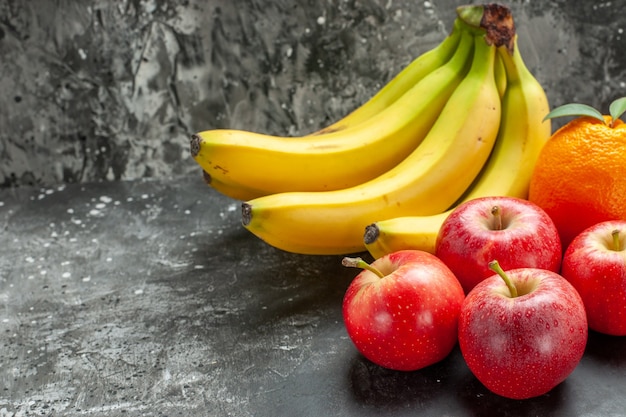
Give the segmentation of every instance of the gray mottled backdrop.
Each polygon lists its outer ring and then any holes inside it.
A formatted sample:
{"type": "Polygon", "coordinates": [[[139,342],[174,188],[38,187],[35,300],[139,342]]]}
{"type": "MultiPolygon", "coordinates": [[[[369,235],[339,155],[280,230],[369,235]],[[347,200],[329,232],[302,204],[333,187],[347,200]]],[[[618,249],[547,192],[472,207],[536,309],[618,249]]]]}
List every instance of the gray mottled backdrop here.
{"type": "MultiPolygon", "coordinates": [[[[274,134],[295,135],[309,132],[341,117],[366,99],[418,55],[440,42],[450,28],[456,6],[472,2],[445,0],[419,1],[399,0],[0,0],[0,186],[36,185],[200,174],[200,170],[189,157],[187,139],[195,131],[221,127],[239,128],[274,134]]],[[[602,2],[561,0],[553,1],[528,0],[503,2],[512,8],[517,25],[523,56],[548,93],[552,106],[580,100],[605,110],[612,99],[626,94],[625,1],[602,2]]]]}

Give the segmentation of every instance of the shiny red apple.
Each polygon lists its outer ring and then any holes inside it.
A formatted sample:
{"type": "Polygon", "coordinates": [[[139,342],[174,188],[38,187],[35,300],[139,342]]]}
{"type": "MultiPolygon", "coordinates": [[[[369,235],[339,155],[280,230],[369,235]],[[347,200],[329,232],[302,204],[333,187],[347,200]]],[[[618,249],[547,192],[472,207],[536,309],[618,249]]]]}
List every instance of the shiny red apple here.
{"type": "Polygon", "coordinates": [[[626,221],[620,220],[602,222],[594,225],[581,232],[569,245],[564,255],[561,274],[576,288],[585,304],[589,326],[594,331],[610,335],[622,336],[626,335],[626,221]]]}
{"type": "Polygon", "coordinates": [[[473,199],[461,204],[454,209],[442,224],[437,238],[435,253],[453,272],[467,293],[478,283],[494,273],[488,267],[490,260],[497,259],[504,270],[524,267],[545,269],[558,272],[560,268],[562,249],[558,231],[549,216],[538,206],[526,200],[512,197],[495,196],[473,199]]]}
{"type": "Polygon", "coordinates": [[[367,359],[385,368],[403,371],[410,371],[420,369],[440,361],[446,357],[457,343],[458,317],[465,295],[457,279],[445,264],[432,254],[416,250],[403,250],[383,256],[369,265],[359,258],[344,258],[344,265],[365,268],[355,278],[348,287],[343,300],[343,318],[348,335],[356,347],[367,359]]]}
{"type": "Polygon", "coordinates": [[[579,363],[585,350],[588,336],[588,327],[583,302],[576,290],[568,281],[555,272],[533,268],[521,268],[505,271],[495,262],[491,262],[492,268],[499,273],[487,278],[473,288],[464,301],[459,319],[459,344],[461,352],[469,368],[479,381],[491,391],[501,396],[513,399],[527,399],[545,394],[567,378],[579,363]]]}

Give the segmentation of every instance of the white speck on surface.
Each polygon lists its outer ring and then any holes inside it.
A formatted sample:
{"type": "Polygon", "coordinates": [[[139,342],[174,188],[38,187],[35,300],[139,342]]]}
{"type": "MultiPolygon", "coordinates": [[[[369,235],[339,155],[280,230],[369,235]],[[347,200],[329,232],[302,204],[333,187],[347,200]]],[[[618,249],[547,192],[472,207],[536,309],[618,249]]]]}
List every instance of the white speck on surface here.
{"type": "Polygon", "coordinates": [[[184,213],[185,214],[187,215],[191,213],[190,210],[185,210],[184,213]]]}
{"type": "Polygon", "coordinates": [[[133,197],[129,197],[125,200],[128,202],[130,202],[134,201],[133,197]]]}
{"type": "Polygon", "coordinates": [[[89,211],[89,215],[94,217],[101,216],[101,211],[96,209],[93,209],[89,211]]]}
{"type": "Polygon", "coordinates": [[[83,277],[82,280],[84,282],[88,282],[92,279],[91,278],[90,276],[85,276],[87,277],[83,277]]]}
{"type": "Polygon", "coordinates": [[[78,48],[78,53],[79,55],[82,60],[86,60],[87,58],[87,54],[82,48],[78,48]]]}
{"type": "Polygon", "coordinates": [[[64,272],[62,275],[63,278],[67,278],[71,277],[71,273],[69,272],[64,272]]]}
{"type": "Polygon", "coordinates": [[[278,349],[281,350],[286,351],[290,351],[298,348],[298,346],[292,345],[281,345],[283,346],[278,346],[278,349]]]}
{"type": "Polygon", "coordinates": [[[112,202],[114,200],[111,197],[107,196],[101,196],[99,199],[101,202],[107,204],[112,202]]]}
{"type": "Polygon", "coordinates": [[[143,199],[148,199],[149,197],[149,195],[147,194],[142,194],[141,197],[143,199]]]}
{"type": "Polygon", "coordinates": [[[320,25],[324,25],[326,22],[326,18],[323,16],[319,16],[317,19],[317,24],[320,25]]]}
{"type": "Polygon", "coordinates": [[[144,290],[143,292],[143,289],[138,289],[134,291],[134,292],[135,295],[139,295],[143,294],[144,290]]]}
{"type": "Polygon", "coordinates": [[[106,260],[106,262],[112,262],[112,258],[111,257],[107,257],[106,260]]]}
{"type": "Polygon", "coordinates": [[[0,201],[0,207],[3,207],[5,203],[2,201],[0,201]]]}
{"type": "Polygon", "coordinates": [[[75,224],[78,225],[82,224],[82,220],[73,218],[71,221],[75,224]]]}
{"type": "Polygon", "coordinates": [[[194,269],[204,269],[204,265],[194,265],[194,269]]]}
{"type": "Polygon", "coordinates": [[[33,257],[29,256],[28,255],[25,259],[25,261],[29,263],[32,263],[36,260],[33,257]]]}
{"type": "Polygon", "coordinates": [[[47,274],[47,270],[41,270],[40,273],[40,275],[45,275],[47,274]]]}
{"type": "Polygon", "coordinates": [[[100,210],[106,208],[106,204],[104,203],[97,203],[95,206],[95,208],[100,210]]]}
{"type": "Polygon", "coordinates": [[[9,319],[5,318],[1,321],[4,323],[8,323],[9,321],[9,319]]]}

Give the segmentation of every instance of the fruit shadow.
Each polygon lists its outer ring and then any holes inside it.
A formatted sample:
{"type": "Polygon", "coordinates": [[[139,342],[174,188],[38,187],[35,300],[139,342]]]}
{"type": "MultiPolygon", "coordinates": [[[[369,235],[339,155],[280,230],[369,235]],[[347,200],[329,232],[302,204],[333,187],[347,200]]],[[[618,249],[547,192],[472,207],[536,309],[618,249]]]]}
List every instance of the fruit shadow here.
{"type": "Polygon", "coordinates": [[[465,410],[465,415],[479,417],[497,416],[502,417],[535,416],[555,416],[561,411],[566,400],[568,389],[568,382],[567,380],[556,386],[549,392],[540,396],[523,400],[516,400],[503,397],[490,391],[472,374],[468,372],[458,383],[457,388],[457,395],[461,403],[461,407],[465,410]]]}
{"type": "Polygon", "coordinates": [[[439,415],[449,414],[450,409],[445,409],[454,402],[454,398],[444,398],[453,395],[453,387],[464,371],[461,356],[457,345],[449,356],[437,363],[422,369],[408,372],[386,369],[371,362],[356,352],[347,373],[348,385],[351,389],[351,393],[355,402],[366,408],[381,412],[409,409],[415,412],[428,410],[430,416],[434,411],[439,415]],[[432,408],[441,408],[436,411],[432,408]]]}
{"type": "Polygon", "coordinates": [[[626,336],[614,336],[603,334],[590,330],[584,359],[589,359],[601,366],[606,366],[614,371],[621,370],[626,370],[626,336]]]}

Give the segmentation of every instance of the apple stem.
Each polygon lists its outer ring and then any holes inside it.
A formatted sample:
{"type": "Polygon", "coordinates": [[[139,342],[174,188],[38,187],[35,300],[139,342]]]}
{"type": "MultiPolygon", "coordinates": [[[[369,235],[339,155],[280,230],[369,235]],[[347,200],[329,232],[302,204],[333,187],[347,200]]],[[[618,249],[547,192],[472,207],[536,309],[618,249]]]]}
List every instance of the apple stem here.
{"type": "Polygon", "coordinates": [[[518,295],[517,289],[506,273],[504,271],[499,264],[497,260],[492,260],[494,261],[489,262],[489,268],[495,272],[503,279],[507,286],[510,292],[511,298],[516,298],[518,295]]]}
{"type": "Polygon", "coordinates": [[[491,214],[493,215],[495,222],[495,230],[502,230],[502,218],[500,208],[499,206],[493,206],[491,210],[491,214]]]}
{"type": "Polygon", "coordinates": [[[616,251],[621,251],[620,234],[620,230],[617,229],[612,231],[613,243],[613,250],[616,251]]]}
{"type": "Polygon", "coordinates": [[[375,274],[380,278],[384,278],[385,276],[381,271],[369,264],[359,257],[351,258],[353,257],[344,257],[342,261],[342,265],[347,267],[351,267],[364,269],[369,271],[375,274]]]}

